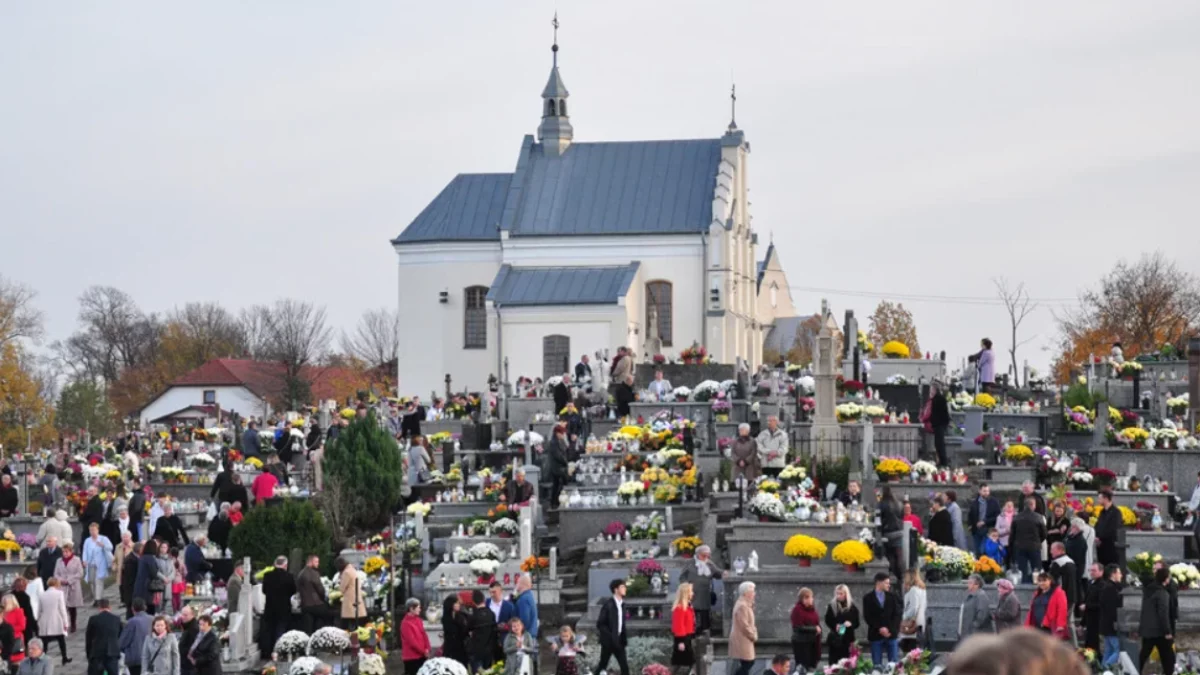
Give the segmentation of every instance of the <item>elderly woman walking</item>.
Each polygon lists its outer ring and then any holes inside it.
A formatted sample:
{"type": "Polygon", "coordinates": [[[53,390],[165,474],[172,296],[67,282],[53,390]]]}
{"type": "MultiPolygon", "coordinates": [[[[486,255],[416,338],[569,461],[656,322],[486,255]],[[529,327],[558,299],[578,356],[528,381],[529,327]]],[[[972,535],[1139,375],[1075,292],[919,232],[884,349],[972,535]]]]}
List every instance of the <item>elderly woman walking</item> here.
{"type": "Polygon", "coordinates": [[[998,598],[997,607],[992,613],[996,632],[1017,628],[1021,625],[1021,606],[1019,597],[1014,593],[1014,585],[1010,580],[1001,578],[996,583],[998,598]]]}
{"type": "Polygon", "coordinates": [[[733,675],[749,675],[756,658],[755,644],[758,639],[754,610],[756,584],[746,581],[738,586],[738,597],[732,613],[732,626],[728,646],[728,656],[739,663],[733,675]]]}
{"type": "Polygon", "coordinates": [[[761,473],[760,457],[758,451],[757,441],[750,434],[750,425],[742,422],[738,427],[738,436],[733,442],[731,448],[731,458],[733,463],[732,476],[736,482],[737,476],[744,476],[747,481],[752,482],[758,478],[761,473]]]}
{"type": "Polygon", "coordinates": [[[421,616],[421,601],[415,598],[410,598],[406,604],[406,612],[400,624],[401,648],[401,657],[404,664],[404,670],[407,675],[414,675],[431,655],[431,648],[428,635],[425,630],[423,620],[421,616]]]}

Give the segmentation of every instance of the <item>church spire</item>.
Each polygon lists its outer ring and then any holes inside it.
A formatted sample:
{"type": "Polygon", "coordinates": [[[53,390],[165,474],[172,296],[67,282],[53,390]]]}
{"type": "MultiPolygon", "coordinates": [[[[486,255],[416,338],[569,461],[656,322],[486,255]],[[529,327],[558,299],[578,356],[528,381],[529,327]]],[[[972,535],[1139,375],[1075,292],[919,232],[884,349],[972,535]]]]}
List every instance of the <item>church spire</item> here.
{"type": "Polygon", "coordinates": [[[569,94],[559,72],[557,61],[559,47],[557,41],[557,32],[560,25],[555,12],[552,22],[554,37],[551,49],[552,53],[552,67],[549,79],[542,93],[543,103],[543,117],[538,129],[538,137],[541,142],[547,154],[561,155],[573,140],[573,132],[567,112],[567,100],[569,94]]]}

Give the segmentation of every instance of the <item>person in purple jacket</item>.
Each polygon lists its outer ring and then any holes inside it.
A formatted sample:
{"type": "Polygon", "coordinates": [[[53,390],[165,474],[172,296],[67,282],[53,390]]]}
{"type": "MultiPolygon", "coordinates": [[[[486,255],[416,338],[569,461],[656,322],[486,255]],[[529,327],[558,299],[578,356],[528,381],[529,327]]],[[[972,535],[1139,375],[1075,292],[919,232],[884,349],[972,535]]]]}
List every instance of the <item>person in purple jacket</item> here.
{"type": "Polygon", "coordinates": [[[969,361],[977,363],[979,378],[979,388],[981,392],[990,393],[994,388],[995,371],[994,356],[992,349],[992,342],[988,337],[981,340],[981,350],[968,358],[969,361]]]}

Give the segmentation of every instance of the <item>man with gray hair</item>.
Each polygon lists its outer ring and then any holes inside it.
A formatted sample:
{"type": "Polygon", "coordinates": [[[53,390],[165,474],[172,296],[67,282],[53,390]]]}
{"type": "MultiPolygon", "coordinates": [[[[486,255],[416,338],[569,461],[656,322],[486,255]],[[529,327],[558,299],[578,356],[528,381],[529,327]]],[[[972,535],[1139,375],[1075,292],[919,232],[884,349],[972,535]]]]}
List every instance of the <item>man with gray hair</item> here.
{"type": "Polygon", "coordinates": [[[968,577],[967,584],[967,596],[960,609],[958,634],[960,642],[976,633],[989,633],[993,632],[991,605],[990,600],[983,589],[985,583],[981,575],[973,574],[968,577]]]}
{"type": "Polygon", "coordinates": [[[767,418],[767,428],[761,431],[757,438],[758,451],[764,474],[774,477],[778,475],[786,465],[788,461],[788,440],[786,432],[779,428],[778,419],[774,414],[767,418]]]}
{"type": "Polygon", "coordinates": [[[729,573],[721,570],[711,559],[711,548],[707,545],[700,545],[695,552],[694,565],[685,565],[680,577],[680,582],[692,583],[694,592],[693,605],[696,616],[696,629],[697,633],[711,630],[711,612],[716,595],[712,587],[712,579],[725,579],[729,573]]]}
{"type": "Polygon", "coordinates": [[[516,612],[527,632],[533,637],[535,646],[539,627],[537,602],[532,591],[532,579],[528,573],[521,573],[518,578],[515,589],[514,604],[516,612]]]}
{"type": "Polygon", "coordinates": [[[44,654],[44,647],[42,641],[35,637],[26,644],[26,657],[21,661],[17,671],[17,675],[53,675],[53,664],[44,654]]]}

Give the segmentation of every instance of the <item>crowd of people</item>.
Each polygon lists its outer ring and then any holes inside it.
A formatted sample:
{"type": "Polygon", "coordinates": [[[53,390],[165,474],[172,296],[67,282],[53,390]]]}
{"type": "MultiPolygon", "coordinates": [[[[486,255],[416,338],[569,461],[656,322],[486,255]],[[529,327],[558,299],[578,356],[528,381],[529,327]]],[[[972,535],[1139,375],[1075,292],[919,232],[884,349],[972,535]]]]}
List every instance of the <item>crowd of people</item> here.
{"type": "MultiPolygon", "coordinates": [[[[512,598],[507,598],[499,581],[491,583],[486,594],[481,589],[447,596],[443,601],[441,619],[443,631],[442,655],[458,662],[473,673],[488,669],[501,660],[505,662],[505,675],[517,675],[523,656],[535,657],[540,626],[537,604],[530,575],[520,574],[512,598]]],[[[400,622],[401,659],[405,662],[405,673],[416,673],[424,662],[433,655],[425,626],[421,600],[411,597],[406,603],[404,615],[400,622]]],[[[559,634],[561,645],[556,652],[561,660],[558,675],[576,675],[574,657],[578,647],[573,634],[567,626],[566,631],[559,634]]]]}

